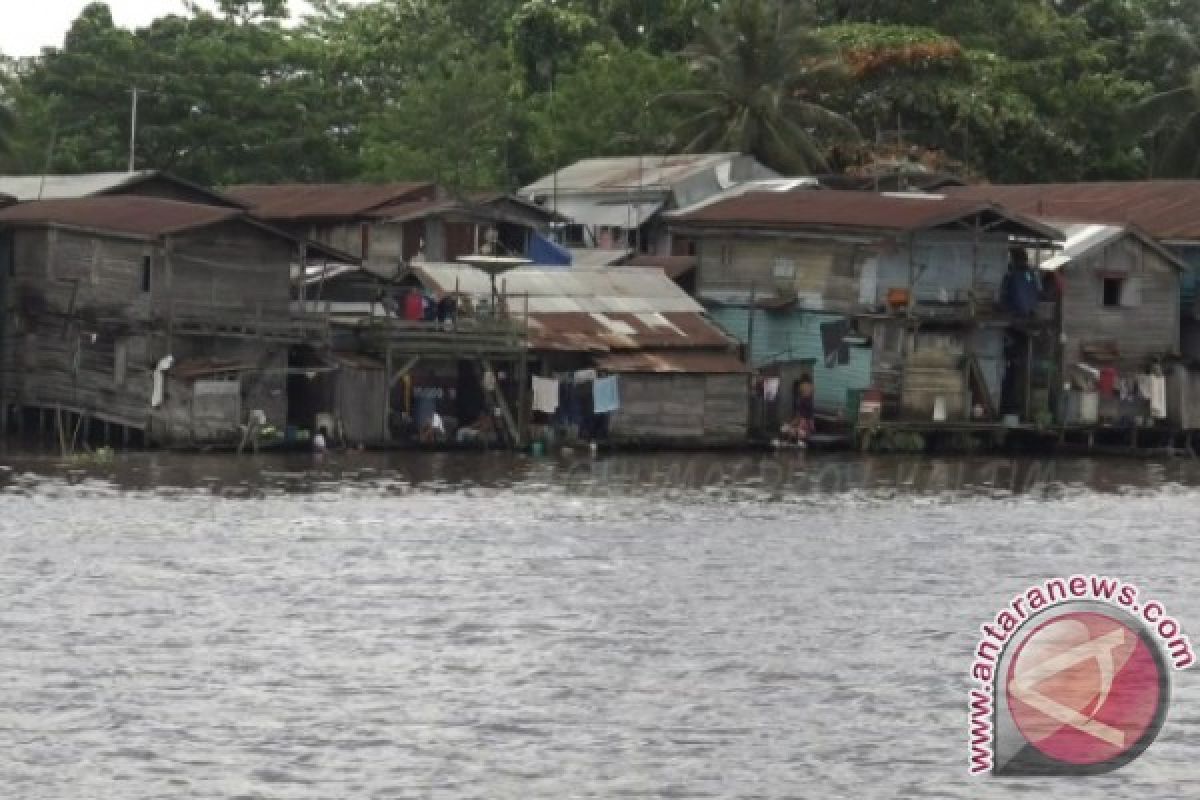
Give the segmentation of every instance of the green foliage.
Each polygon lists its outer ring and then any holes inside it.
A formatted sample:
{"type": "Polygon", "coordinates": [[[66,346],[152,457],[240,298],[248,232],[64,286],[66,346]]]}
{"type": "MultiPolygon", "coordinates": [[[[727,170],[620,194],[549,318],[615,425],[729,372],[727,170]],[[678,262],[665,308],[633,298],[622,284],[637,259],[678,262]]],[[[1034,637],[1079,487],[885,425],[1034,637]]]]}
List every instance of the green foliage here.
{"type": "Polygon", "coordinates": [[[690,152],[733,151],[753,154],[761,162],[786,174],[828,170],[825,145],[857,138],[853,124],[824,105],[827,90],[842,76],[836,49],[809,29],[797,7],[782,0],[727,0],[718,16],[703,28],[685,54],[701,88],[675,94],[673,99],[691,113],[683,120],[684,149],[690,152]]]}
{"type": "Polygon", "coordinates": [[[1200,0],[459,0],[315,0],[309,19],[288,25],[284,0],[219,0],[178,4],[179,11],[135,32],[118,28],[104,3],[83,9],[62,46],[24,64],[0,61],[0,168],[9,172],[123,170],[128,160],[131,89],[139,89],[138,167],[161,167],[202,182],[340,179],[433,178],[457,186],[492,184],[510,187],[583,156],[686,149],[745,150],[787,173],[823,169],[832,150],[868,158],[885,146],[933,146],[983,176],[1000,181],[1095,179],[1200,175],[1200,53],[1189,35],[1200,28],[1200,0]],[[847,119],[873,143],[863,149],[847,119]]]}
{"type": "Polygon", "coordinates": [[[559,78],[555,92],[534,97],[530,114],[531,144],[534,167],[530,175],[537,176],[585,157],[670,152],[679,149],[670,135],[680,123],[679,113],[663,101],[667,95],[690,88],[693,80],[683,62],[675,58],[654,56],[642,50],[626,48],[618,45],[610,47],[593,46],[588,48],[573,68],[559,78]]]}

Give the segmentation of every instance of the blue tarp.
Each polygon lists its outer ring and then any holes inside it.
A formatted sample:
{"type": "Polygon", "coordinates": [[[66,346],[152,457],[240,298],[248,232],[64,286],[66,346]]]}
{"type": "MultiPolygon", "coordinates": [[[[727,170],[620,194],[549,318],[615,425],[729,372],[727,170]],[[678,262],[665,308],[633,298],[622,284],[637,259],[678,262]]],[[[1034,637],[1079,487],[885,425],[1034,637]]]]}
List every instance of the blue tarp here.
{"type": "Polygon", "coordinates": [[[572,263],[572,257],[569,251],[534,231],[531,236],[529,251],[529,257],[534,265],[543,266],[555,266],[570,267],[572,263]]]}

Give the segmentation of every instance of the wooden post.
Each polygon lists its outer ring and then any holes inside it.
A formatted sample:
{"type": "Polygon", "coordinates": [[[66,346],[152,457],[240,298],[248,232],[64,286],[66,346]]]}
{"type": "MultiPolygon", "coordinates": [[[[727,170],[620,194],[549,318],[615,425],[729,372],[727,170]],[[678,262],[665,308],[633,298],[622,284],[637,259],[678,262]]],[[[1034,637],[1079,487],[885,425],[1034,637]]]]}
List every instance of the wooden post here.
{"type": "Polygon", "coordinates": [[[518,343],[519,350],[517,375],[518,387],[518,431],[521,442],[529,441],[530,435],[530,426],[531,412],[529,395],[530,387],[528,336],[529,312],[529,296],[527,292],[524,296],[523,307],[524,318],[520,339],[518,343]]]}
{"type": "Polygon", "coordinates": [[[1026,423],[1031,421],[1032,384],[1033,366],[1033,340],[1031,335],[1027,331],[1026,336],[1026,352],[1024,404],[1023,416],[1026,423]]]}
{"type": "Polygon", "coordinates": [[[386,443],[391,441],[390,423],[391,407],[393,363],[394,359],[392,346],[388,344],[385,351],[385,373],[383,407],[382,441],[386,443]]]}

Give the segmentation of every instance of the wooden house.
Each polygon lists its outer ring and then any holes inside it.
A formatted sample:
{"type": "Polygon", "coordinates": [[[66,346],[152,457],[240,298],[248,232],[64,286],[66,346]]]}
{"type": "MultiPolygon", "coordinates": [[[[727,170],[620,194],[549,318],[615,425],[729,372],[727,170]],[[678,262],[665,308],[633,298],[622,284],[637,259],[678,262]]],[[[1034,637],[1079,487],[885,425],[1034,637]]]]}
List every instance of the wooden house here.
{"type": "Polygon", "coordinates": [[[1017,212],[1079,225],[1106,225],[1121,228],[1132,227],[1167,249],[1183,262],[1184,268],[1180,275],[1180,345],[1185,357],[1200,363],[1200,212],[1200,181],[1157,180],[1145,181],[973,186],[946,190],[952,196],[999,203],[1017,212]]]}
{"type": "Polygon", "coordinates": [[[9,313],[4,354],[8,402],[24,409],[68,413],[143,434],[147,443],[193,444],[233,442],[253,411],[261,411],[267,425],[282,426],[287,416],[286,379],[289,347],[315,333],[289,310],[289,271],[301,246],[295,239],[250,217],[242,210],[131,195],[28,202],[0,210],[0,230],[6,254],[5,307],[9,313]]]}
{"type": "Polygon", "coordinates": [[[522,256],[528,252],[535,232],[547,226],[555,215],[521,200],[498,193],[482,193],[455,197],[431,183],[396,183],[388,184],[299,184],[234,186],[227,189],[230,195],[249,206],[255,215],[287,231],[343,251],[377,274],[392,277],[411,260],[446,261],[477,253],[522,256]]]}
{"type": "MultiPolygon", "coordinates": [[[[719,194],[740,183],[777,177],[775,173],[757,162],[752,156],[734,153],[625,156],[585,159],[558,170],[519,190],[519,196],[566,219],[557,231],[561,245],[580,251],[596,249],[615,253],[634,252],[661,255],[686,254],[676,253],[664,214],[688,207],[719,194]]],[[[587,255],[582,251],[575,255],[576,264],[582,263],[587,255]]]]}
{"type": "MultiPolygon", "coordinates": [[[[495,291],[502,313],[517,320],[524,332],[531,374],[560,381],[569,402],[580,403],[582,419],[559,418],[586,431],[591,399],[583,387],[595,376],[618,376],[620,408],[607,419],[607,436],[614,441],[680,444],[720,444],[745,442],[748,434],[748,369],[736,353],[736,343],[707,318],[704,309],[660,270],[637,267],[613,267],[597,270],[524,267],[506,272],[493,280],[486,272],[465,264],[413,264],[408,279],[437,296],[457,293],[468,306],[487,307],[495,291]]],[[[526,418],[532,409],[527,406],[520,411],[526,418]]]]}
{"type": "MultiPolygon", "coordinates": [[[[992,204],[937,195],[887,194],[786,187],[772,191],[749,191],[670,216],[675,234],[695,242],[698,259],[696,293],[714,318],[743,342],[755,367],[810,374],[815,383],[817,408],[828,414],[853,415],[856,396],[870,386],[884,391],[890,414],[930,419],[938,408],[949,418],[965,419],[982,406],[989,417],[1000,414],[1006,392],[1015,399],[1028,395],[1026,386],[1006,386],[1006,379],[1029,383],[1028,369],[1015,368],[1005,350],[1040,353],[1053,349],[1048,320],[1037,305],[1021,314],[1006,307],[1002,293],[1014,248],[1050,247],[1062,236],[1049,226],[992,204]]],[[[777,397],[780,404],[792,402],[786,391],[777,397]]]]}

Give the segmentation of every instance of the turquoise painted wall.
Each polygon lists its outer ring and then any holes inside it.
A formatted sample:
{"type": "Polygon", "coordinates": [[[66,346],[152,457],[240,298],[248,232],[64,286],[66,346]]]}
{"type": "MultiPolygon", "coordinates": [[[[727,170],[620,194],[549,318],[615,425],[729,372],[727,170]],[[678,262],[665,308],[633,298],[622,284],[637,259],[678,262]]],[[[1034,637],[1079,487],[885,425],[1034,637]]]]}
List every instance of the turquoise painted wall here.
{"type": "Polygon", "coordinates": [[[1197,275],[1200,271],[1200,247],[1188,246],[1173,246],[1169,248],[1190,267],[1181,274],[1181,298],[1182,308],[1189,313],[1195,301],[1200,280],[1197,275]]]}
{"type": "MultiPolygon", "coordinates": [[[[812,359],[815,363],[813,374],[817,407],[823,411],[832,412],[845,410],[848,389],[862,389],[870,386],[872,355],[869,347],[850,347],[850,364],[829,368],[825,367],[820,330],[821,323],[839,319],[840,315],[809,311],[792,310],[776,312],[761,310],[754,311],[754,339],[751,350],[752,365],[758,367],[771,362],[812,359]]],[[[748,307],[716,306],[708,309],[710,317],[740,342],[746,343],[749,323],[748,307]]]]}

